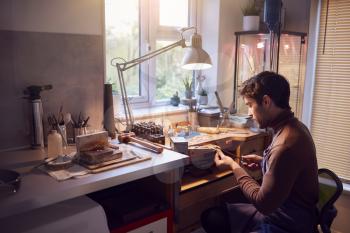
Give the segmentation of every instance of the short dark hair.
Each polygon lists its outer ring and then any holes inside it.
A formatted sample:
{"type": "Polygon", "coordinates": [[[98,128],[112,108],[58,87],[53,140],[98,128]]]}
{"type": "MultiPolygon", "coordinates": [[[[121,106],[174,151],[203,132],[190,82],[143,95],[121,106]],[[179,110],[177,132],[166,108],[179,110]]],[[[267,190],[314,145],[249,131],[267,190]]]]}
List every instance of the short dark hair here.
{"type": "Polygon", "coordinates": [[[290,92],[290,86],[288,80],[283,76],[273,72],[265,71],[256,75],[242,83],[242,88],[239,93],[243,96],[255,99],[260,106],[264,95],[268,95],[273,101],[275,105],[283,109],[291,109],[289,104],[290,92]]]}

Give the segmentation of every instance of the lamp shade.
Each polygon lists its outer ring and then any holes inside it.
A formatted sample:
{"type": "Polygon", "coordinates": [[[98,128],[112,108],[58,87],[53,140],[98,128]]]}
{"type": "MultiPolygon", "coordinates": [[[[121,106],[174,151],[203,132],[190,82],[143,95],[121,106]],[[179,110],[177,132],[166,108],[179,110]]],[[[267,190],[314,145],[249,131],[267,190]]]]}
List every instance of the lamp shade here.
{"type": "Polygon", "coordinates": [[[195,33],[196,34],[192,35],[191,40],[192,42],[191,47],[186,48],[187,51],[186,51],[182,61],[182,68],[189,70],[196,70],[207,69],[211,67],[212,67],[212,63],[210,57],[208,53],[202,49],[202,42],[201,37],[199,34],[195,33]]]}
{"type": "Polygon", "coordinates": [[[189,70],[196,70],[207,69],[213,66],[210,58],[207,52],[200,48],[195,48],[191,47],[193,48],[187,48],[187,50],[183,58],[182,65],[183,63],[182,68],[189,70]]]}

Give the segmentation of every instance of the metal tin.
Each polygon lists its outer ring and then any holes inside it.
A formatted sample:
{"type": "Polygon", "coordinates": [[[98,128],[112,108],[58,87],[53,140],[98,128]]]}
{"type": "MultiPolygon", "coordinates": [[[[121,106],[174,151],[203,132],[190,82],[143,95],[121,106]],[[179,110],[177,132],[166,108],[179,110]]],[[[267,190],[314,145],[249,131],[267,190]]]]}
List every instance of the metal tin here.
{"type": "Polygon", "coordinates": [[[198,122],[200,126],[205,127],[216,127],[220,122],[220,109],[218,108],[211,108],[207,109],[202,109],[198,111],[198,122]]]}
{"type": "Polygon", "coordinates": [[[183,137],[170,137],[171,147],[174,151],[184,154],[188,155],[188,141],[183,137]]]}

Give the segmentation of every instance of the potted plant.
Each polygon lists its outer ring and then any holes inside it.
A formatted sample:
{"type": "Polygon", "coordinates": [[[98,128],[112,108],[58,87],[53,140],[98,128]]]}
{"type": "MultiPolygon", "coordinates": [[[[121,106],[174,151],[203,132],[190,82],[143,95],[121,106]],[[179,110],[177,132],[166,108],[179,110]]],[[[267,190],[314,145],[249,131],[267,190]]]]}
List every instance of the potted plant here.
{"type": "Polygon", "coordinates": [[[178,94],[177,90],[176,92],[173,96],[172,98],[171,96],[170,102],[172,106],[178,106],[180,102],[180,99],[178,95],[178,94]]]}
{"type": "Polygon", "coordinates": [[[241,7],[242,12],[243,16],[243,30],[246,31],[257,31],[259,30],[260,10],[261,10],[260,7],[257,6],[256,1],[257,0],[247,0],[247,4],[243,7],[241,7]]]}
{"type": "Polygon", "coordinates": [[[208,103],[208,94],[206,90],[205,89],[201,89],[198,93],[199,97],[199,100],[198,101],[200,105],[207,105],[208,103]]]}
{"type": "Polygon", "coordinates": [[[191,99],[192,97],[192,84],[193,86],[192,78],[190,77],[186,77],[188,78],[183,79],[183,83],[185,88],[185,98],[187,99],[191,99]]]}

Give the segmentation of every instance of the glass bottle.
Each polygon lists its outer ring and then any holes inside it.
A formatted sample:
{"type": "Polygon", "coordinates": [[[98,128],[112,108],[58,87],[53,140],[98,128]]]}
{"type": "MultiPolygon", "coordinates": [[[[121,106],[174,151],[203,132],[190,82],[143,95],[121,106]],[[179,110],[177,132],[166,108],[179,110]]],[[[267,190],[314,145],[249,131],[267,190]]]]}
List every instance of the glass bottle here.
{"type": "Polygon", "coordinates": [[[62,138],[60,134],[55,130],[51,130],[51,131],[48,136],[48,158],[54,158],[58,156],[63,154],[62,142],[62,138]]]}

